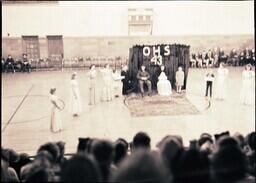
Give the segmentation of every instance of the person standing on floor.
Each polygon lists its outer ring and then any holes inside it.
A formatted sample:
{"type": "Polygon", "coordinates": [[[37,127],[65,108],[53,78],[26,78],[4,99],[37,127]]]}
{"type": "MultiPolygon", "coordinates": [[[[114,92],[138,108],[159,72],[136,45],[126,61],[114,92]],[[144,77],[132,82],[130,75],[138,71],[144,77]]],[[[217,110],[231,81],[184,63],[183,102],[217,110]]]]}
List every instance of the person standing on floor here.
{"type": "Polygon", "coordinates": [[[94,64],[90,66],[90,69],[88,73],[90,83],[89,88],[89,96],[90,100],[89,105],[95,105],[96,103],[96,82],[97,72],[94,64]]]}
{"type": "Polygon", "coordinates": [[[249,105],[253,103],[254,99],[253,100],[254,89],[253,85],[255,78],[255,73],[252,69],[252,65],[251,64],[247,64],[245,67],[244,71],[242,73],[242,80],[241,97],[241,103],[245,105],[249,105]]]}
{"type": "Polygon", "coordinates": [[[62,126],[61,115],[60,113],[61,107],[57,105],[58,97],[56,95],[56,88],[54,87],[53,86],[50,90],[50,100],[52,104],[51,116],[50,121],[50,130],[55,133],[58,132],[60,132],[62,130],[62,126]]]}
{"type": "Polygon", "coordinates": [[[121,94],[122,88],[122,84],[121,80],[124,79],[124,76],[122,76],[119,74],[121,73],[116,70],[113,70],[112,76],[113,82],[113,94],[115,98],[117,98],[123,94],[121,94]]]}
{"type": "Polygon", "coordinates": [[[220,63],[220,65],[217,71],[217,78],[216,89],[216,93],[215,95],[217,100],[224,100],[226,92],[226,79],[228,75],[229,72],[227,68],[224,68],[224,64],[222,63],[220,63]]]}
{"type": "Polygon", "coordinates": [[[208,71],[205,76],[206,86],[206,91],[205,95],[206,99],[208,96],[209,91],[210,93],[210,99],[212,96],[212,90],[214,78],[215,77],[213,73],[213,71],[210,67],[210,69],[208,69],[208,71]]]}
{"type": "Polygon", "coordinates": [[[123,83],[122,88],[122,95],[127,95],[129,90],[131,89],[131,82],[129,78],[128,67],[129,66],[125,65],[123,66],[122,67],[121,76],[123,76],[122,83],[123,83]]]}
{"type": "Polygon", "coordinates": [[[82,111],[81,102],[80,91],[77,79],[76,80],[77,74],[78,73],[74,72],[71,77],[71,83],[70,81],[71,87],[71,112],[73,113],[73,117],[77,117],[81,112],[82,111]]]}
{"type": "Polygon", "coordinates": [[[176,87],[177,93],[181,93],[182,88],[184,84],[184,70],[183,72],[181,65],[179,68],[178,66],[178,71],[176,71],[176,87]]]}
{"type": "Polygon", "coordinates": [[[109,64],[106,64],[104,68],[104,69],[101,70],[102,75],[103,79],[102,98],[102,101],[111,101],[112,99],[112,72],[109,66],[109,64]]]}
{"type": "Polygon", "coordinates": [[[166,75],[164,71],[165,67],[166,66],[162,65],[160,66],[161,72],[158,78],[157,87],[158,94],[162,96],[170,96],[172,93],[172,89],[170,81],[168,80],[166,75]]]}

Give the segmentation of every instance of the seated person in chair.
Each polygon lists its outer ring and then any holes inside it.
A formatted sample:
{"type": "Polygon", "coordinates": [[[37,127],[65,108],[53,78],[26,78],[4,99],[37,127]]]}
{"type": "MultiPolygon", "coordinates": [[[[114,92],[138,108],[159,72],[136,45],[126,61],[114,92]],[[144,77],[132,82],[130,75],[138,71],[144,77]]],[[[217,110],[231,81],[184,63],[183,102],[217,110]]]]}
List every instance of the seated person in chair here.
{"type": "Polygon", "coordinates": [[[140,90],[142,94],[143,97],[144,95],[144,82],[147,85],[148,89],[148,95],[150,95],[152,90],[151,89],[151,81],[149,80],[150,78],[150,76],[148,72],[146,70],[145,72],[145,67],[143,64],[141,67],[141,71],[140,69],[137,74],[137,78],[139,83],[140,90]]]}
{"type": "Polygon", "coordinates": [[[23,72],[27,72],[30,73],[31,69],[31,65],[27,58],[27,54],[23,54],[23,56],[22,60],[23,66],[22,65],[23,69],[22,67],[23,72]]]}
{"type": "Polygon", "coordinates": [[[12,73],[15,73],[14,64],[14,60],[11,55],[8,55],[8,59],[7,57],[5,64],[5,68],[6,72],[9,72],[10,69],[12,73]]]}
{"type": "Polygon", "coordinates": [[[164,71],[165,66],[164,68],[163,64],[160,68],[161,68],[161,72],[158,78],[157,87],[158,94],[162,96],[168,96],[172,94],[172,89],[171,84],[169,80],[167,80],[167,77],[164,71]]]}

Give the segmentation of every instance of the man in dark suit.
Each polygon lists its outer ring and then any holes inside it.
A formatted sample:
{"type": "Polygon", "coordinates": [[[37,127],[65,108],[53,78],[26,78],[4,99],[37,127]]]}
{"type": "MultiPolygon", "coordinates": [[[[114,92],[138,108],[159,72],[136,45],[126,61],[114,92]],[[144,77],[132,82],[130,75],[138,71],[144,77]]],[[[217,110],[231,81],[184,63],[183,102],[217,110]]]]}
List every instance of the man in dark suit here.
{"type": "Polygon", "coordinates": [[[137,78],[139,83],[140,90],[142,94],[143,97],[144,95],[144,82],[147,85],[148,89],[148,90],[147,94],[150,95],[151,95],[152,89],[151,90],[152,86],[150,79],[149,81],[150,77],[150,74],[145,70],[145,66],[143,64],[141,67],[141,71],[140,69],[137,74],[137,78]]]}
{"type": "Polygon", "coordinates": [[[12,73],[15,73],[14,64],[14,60],[11,55],[8,55],[8,59],[7,57],[5,64],[5,69],[7,73],[9,71],[10,69],[12,73]]]}
{"type": "Polygon", "coordinates": [[[22,63],[23,64],[22,68],[23,72],[26,72],[26,70],[29,74],[31,70],[31,66],[27,58],[27,54],[23,54],[22,63]]]}
{"type": "Polygon", "coordinates": [[[128,69],[127,65],[125,65],[122,67],[121,76],[123,76],[123,79],[121,80],[123,84],[122,89],[122,93],[123,95],[127,95],[128,94],[130,89],[131,89],[131,82],[129,76],[128,69]]]}

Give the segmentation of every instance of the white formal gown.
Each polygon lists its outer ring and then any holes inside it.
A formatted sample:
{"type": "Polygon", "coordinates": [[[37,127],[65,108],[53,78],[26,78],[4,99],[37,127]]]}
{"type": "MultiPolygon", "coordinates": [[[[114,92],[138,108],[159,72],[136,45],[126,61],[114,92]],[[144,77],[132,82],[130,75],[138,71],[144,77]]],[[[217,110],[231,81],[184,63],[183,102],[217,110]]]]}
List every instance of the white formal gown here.
{"type": "Polygon", "coordinates": [[[245,71],[245,69],[242,73],[242,83],[241,94],[240,99],[241,97],[241,103],[249,105],[249,104],[253,104],[254,100],[254,88],[253,86],[255,74],[254,71],[245,71]]]}
{"type": "Polygon", "coordinates": [[[158,94],[164,96],[168,96],[172,94],[172,89],[171,84],[169,80],[167,80],[167,77],[165,73],[163,72],[162,71],[158,78],[157,88],[158,94]]]}
{"type": "Polygon", "coordinates": [[[117,72],[112,74],[113,84],[112,83],[113,91],[113,95],[116,96],[114,95],[122,96],[122,86],[123,84],[121,80],[124,78],[120,73],[117,72]]]}
{"type": "Polygon", "coordinates": [[[70,104],[71,104],[70,106],[72,114],[80,114],[82,111],[81,99],[80,94],[79,86],[77,80],[71,80],[71,95],[70,104]]]}
{"type": "Polygon", "coordinates": [[[224,99],[226,96],[226,88],[227,82],[226,84],[227,77],[229,72],[228,69],[224,68],[218,68],[217,73],[216,89],[215,93],[215,97],[218,99],[224,99]]]}
{"type": "Polygon", "coordinates": [[[101,69],[103,81],[102,96],[102,101],[111,101],[112,99],[113,94],[112,89],[112,71],[109,69],[103,69],[102,71],[101,69]]]}
{"type": "Polygon", "coordinates": [[[53,102],[57,103],[58,98],[54,95],[50,95],[50,100],[52,104],[51,115],[51,119],[50,128],[52,132],[60,132],[58,131],[62,130],[62,125],[60,111],[53,103],[53,102]]]}

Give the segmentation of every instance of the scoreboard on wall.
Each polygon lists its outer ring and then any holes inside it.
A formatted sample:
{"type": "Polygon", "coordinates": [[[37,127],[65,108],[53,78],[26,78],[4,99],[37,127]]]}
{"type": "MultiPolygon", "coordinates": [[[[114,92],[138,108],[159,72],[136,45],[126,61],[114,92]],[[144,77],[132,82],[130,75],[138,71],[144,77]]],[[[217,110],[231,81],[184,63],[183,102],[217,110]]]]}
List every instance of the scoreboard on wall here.
{"type": "Polygon", "coordinates": [[[162,53],[161,48],[161,46],[160,45],[158,46],[144,46],[143,49],[143,56],[147,57],[151,57],[150,60],[150,64],[153,65],[159,65],[159,66],[163,64],[163,57],[165,56],[169,56],[170,54],[170,46],[168,45],[166,45],[162,47],[163,51],[162,53]]]}

